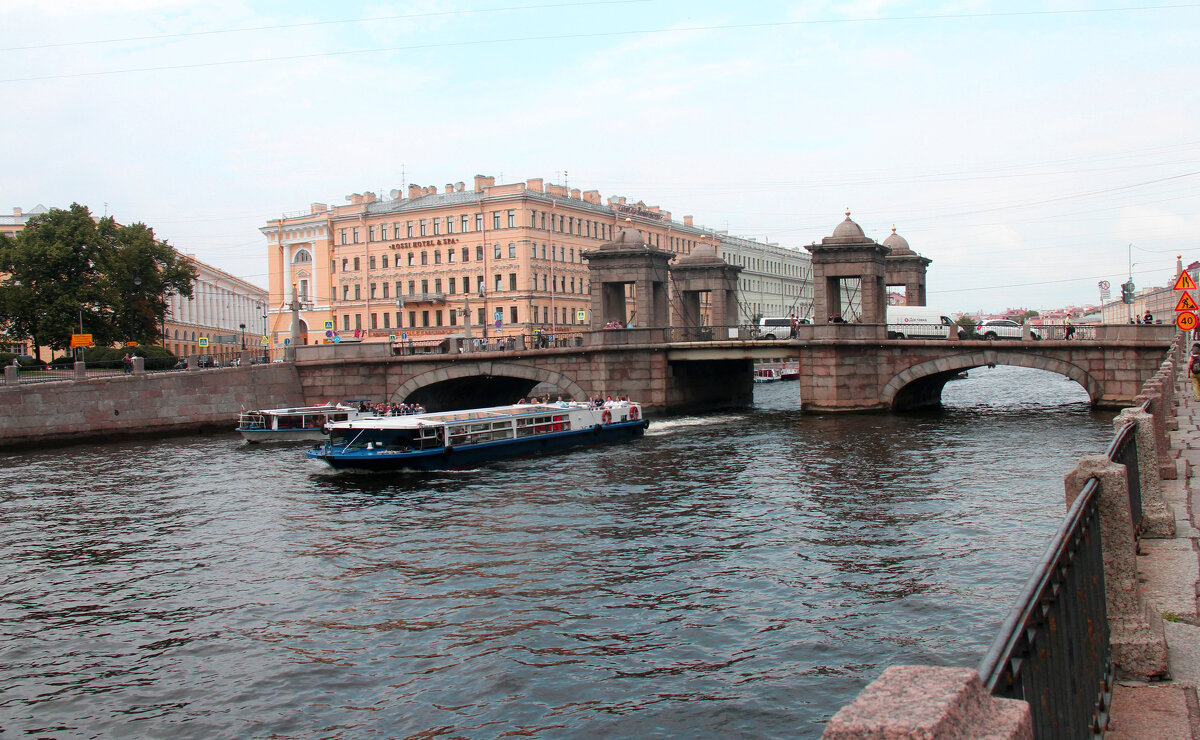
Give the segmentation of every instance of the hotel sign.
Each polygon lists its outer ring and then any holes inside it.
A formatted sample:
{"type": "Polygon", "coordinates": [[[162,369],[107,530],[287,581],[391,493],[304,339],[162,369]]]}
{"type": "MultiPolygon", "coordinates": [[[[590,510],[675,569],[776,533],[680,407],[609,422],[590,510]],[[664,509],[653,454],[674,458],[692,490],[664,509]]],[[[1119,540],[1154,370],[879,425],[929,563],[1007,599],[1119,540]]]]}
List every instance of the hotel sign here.
{"type": "Polygon", "coordinates": [[[444,237],[442,238],[400,242],[389,245],[389,249],[396,250],[427,247],[431,247],[457,244],[460,239],[451,237],[444,237]]]}
{"type": "Polygon", "coordinates": [[[654,212],[640,206],[628,205],[617,205],[617,211],[623,214],[637,216],[654,220],[663,220],[664,214],[654,212]]]}

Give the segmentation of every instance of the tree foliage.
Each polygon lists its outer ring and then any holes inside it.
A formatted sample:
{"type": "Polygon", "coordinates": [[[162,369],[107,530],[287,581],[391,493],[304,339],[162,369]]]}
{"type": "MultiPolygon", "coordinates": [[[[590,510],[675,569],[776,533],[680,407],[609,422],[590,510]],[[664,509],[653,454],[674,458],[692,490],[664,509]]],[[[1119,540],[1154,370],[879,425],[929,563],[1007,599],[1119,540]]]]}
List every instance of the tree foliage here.
{"type": "Polygon", "coordinates": [[[153,230],[142,224],[119,225],[110,217],[95,221],[86,207],[74,203],[69,209],[51,209],[48,213],[32,217],[15,238],[0,238],[0,327],[11,339],[31,341],[34,346],[67,349],[71,333],[89,333],[100,347],[119,341],[157,342],[171,294],[191,297],[196,268],[165,242],[154,239],[153,230]]]}

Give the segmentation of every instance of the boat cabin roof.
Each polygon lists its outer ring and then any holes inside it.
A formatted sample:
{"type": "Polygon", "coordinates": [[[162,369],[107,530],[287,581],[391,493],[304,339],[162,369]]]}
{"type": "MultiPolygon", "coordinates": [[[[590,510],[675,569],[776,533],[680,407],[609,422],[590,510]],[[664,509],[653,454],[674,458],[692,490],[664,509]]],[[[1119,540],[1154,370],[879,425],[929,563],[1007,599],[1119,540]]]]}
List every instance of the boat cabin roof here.
{"type": "Polygon", "coordinates": [[[589,404],[578,402],[564,402],[545,404],[516,404],[484,408],[382,417],[342,422],[331,425],[336,428],[390,428],[394,429],[411,428],[516,417],[543,415],[590,408],[589,404]]]}

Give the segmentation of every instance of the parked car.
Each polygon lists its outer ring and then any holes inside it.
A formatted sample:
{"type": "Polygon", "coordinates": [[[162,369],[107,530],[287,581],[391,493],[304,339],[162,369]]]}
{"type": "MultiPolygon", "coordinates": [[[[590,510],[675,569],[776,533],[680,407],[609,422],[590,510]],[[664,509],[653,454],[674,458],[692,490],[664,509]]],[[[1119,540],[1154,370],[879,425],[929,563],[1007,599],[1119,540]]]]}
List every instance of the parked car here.
{"type": "Polygon", "coordinates": [[[198,366],[202,368],[207,367],[211,368],[217,366],[215,359],[210,355],[198,355],[198,366]]]}
{"type": "MultiPolygon", "coordinates": [[[[1021,339],[1023,335],[1023,325],[1013,320],[1005,319],[992,319],[981,322],[975,329],[976,334],[985,339],[991,340],[1000,339],[1021,339]]],[[[1035,340],[1043,339],[1040,331],[1035,327],[1030,327],[1031,337],[1035,340]]]]}
{"type": "MultiPolygon", "coordinates": [[[[793,320],[789,317],[764,317],[760,319],[757,331],[757,338],[765,340],[787,339],[792,336],[792,326],[793,320]]],[[[798,324],[812,324],[811,320],[806,318],[798,318],[794,320],[798,324]]]]}
{"type": "Polygon", "coordinates": [[[924,339],[948,339],[952,329],[960,339],[966,339],[969,333],[959,326],[940,309],[923,306],[886,306],[887,335],[889,339],[919,338],[924,339]]]}

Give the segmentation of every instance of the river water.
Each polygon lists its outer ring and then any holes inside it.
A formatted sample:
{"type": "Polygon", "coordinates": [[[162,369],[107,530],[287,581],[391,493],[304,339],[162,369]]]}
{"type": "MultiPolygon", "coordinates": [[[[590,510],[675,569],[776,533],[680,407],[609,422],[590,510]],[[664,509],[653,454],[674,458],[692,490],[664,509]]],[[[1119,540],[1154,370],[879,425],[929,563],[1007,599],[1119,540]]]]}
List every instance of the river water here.
{"type": "Polygon", "coordinates": [[[1056,375],[1002,366],[947,385],[944,412],[919,415],[800,416],[796,383],[760,384],[751,410],[654,422],[642,440],[441,475],[374,476],[327,473],[293,446],[250,447],[231,434],[97,445],[0,456],[0,729],[17,737],[546,737],[819,737],[824,721],[890,664],[976,665],[1064,513],[1062,479],[1080,455],[1102,453],[1110,438],[1112,413],[1091,411],[1080,387],[1056,375]]]}

